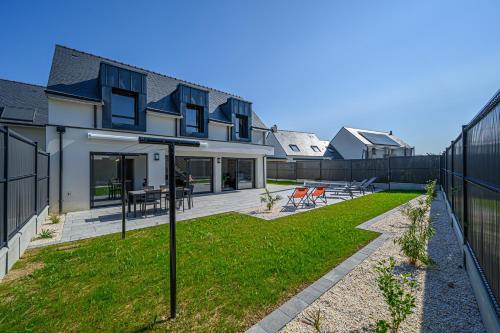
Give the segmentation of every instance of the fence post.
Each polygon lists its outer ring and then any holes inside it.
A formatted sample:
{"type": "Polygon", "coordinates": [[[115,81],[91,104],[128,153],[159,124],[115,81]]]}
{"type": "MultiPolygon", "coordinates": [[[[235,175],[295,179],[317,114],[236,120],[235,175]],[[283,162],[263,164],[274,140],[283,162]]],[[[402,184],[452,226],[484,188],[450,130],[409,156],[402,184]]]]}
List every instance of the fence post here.
{"type": "Polygon", "coordinates": [[[5,181],[4,186],[4,195],[3,200],[4,200],[3,204],[4,210],[3,214],[4,214],[4,222],[2,227],[4,228],[4,237],[3,241],[6,246],[8,243],[8,199],[7,201],[8,196],[9,174],[9,142],[10,130],[6,125],[5,129],[4,150],[4,177],[5,181]]]}
{"type": "Polygon", "coordinates": [[[451,178],[450,176],[451,182],[451,205],[452,211],[455,211],[454,200],[454,157],[454,143],[452,140],[451,143],[450,147],[451,153],[451,171],[450,169],[451,178]]]}
{"type": "Polygon", "coordinates": [[[353,162],[351,158],[350,163],[350,175],[349,180],[351,184],[353,180],[352,175],[352,162],[353,162]]]}
{"type": "Polygon", "coordinates": [[[467,152],[466,146],[467,138],[467,132],[466,127],[464,124],[462,127],[462,191],[463,199],[462,197],[463,213],[463,223],[464,227],[463,234],[463,240],[466,245],[468,238],[468,221],[467,190],[467,186],[466,182],[467,168],[466,158],[467,152]]]}
{"type": "Polygon", "coordinates": [[[39,209],[38,204],[38,142],[35,142],[35,150],[34,154],[35,158],[35,167],[34,165],[35,171],[35,182],[34,198],[34,205],[35,215],[37,215],[39,211],[37,210],[39,209]]]}
{"type": "Polygon", "coordinates": [[[390,191],[391,188],[391,176],[390,178],[391,172],[391,166],[390,161],[391,157],[389,155],[388,160],[388,166],[387,173],[388,171],[387,175],[388,187],[390,191]]]}

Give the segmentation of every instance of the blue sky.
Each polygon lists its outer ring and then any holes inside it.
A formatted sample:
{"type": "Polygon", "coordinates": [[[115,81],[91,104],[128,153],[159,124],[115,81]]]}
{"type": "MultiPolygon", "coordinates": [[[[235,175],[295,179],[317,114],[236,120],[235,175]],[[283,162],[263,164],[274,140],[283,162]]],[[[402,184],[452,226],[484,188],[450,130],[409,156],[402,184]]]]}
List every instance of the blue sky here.
{"type": "Polygon", "coordinates": [[[320,138],[331,139],[341,126],[347,126],[392,131],[416,147],[417,154],[438,153],[456,137],[462,124],[467,123],[500,87],[500,27],[498,23],[499,1],[309,1],[236,1],[9,1],[3,0],[0,5],[0,37],[2,47],[0,53],[0,78],[43,84],[47,83],[54,47],[57,43],[240,95],[253,102],[253,107],[269,127],[276,122],[279,128],[315,132],[320,138]]]}

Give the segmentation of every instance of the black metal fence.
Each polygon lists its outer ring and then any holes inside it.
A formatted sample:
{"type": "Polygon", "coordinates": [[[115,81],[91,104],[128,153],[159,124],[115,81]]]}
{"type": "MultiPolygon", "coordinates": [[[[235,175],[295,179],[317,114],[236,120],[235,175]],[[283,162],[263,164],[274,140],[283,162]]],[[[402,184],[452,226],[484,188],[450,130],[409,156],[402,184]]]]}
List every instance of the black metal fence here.
{"type": "Polygon", "coordinates": [[[0,247],[4,246],[13,235],[18,231],[35,215],[39,213],[48,205],[49,193],[49,154],[39,151],[36,143],[5,127],[0,127],[0,247]]]}
{"type": "Polygon", "coordinates": [[[280,161],[267,161],[267,179],[274,179],[301,180],[350,181],[368,179],[372,177],[378,177],[377,182],[390,182],[423,184],[430,180],[440,179],[440,155],[427,155],[420,156],[393,157],[382,159],[348,160],[329,160],[286,162],[280,161]]]}
{"type": "Polygon", "coordinates": [[[465,245],[471,249],[495,304],[499,315],[500,287],[500,90],[470,123],[462,127],[462,132],[451,144],[442,155],[441,183],[444,191],[459,224],[464,238],[465,245]]]}

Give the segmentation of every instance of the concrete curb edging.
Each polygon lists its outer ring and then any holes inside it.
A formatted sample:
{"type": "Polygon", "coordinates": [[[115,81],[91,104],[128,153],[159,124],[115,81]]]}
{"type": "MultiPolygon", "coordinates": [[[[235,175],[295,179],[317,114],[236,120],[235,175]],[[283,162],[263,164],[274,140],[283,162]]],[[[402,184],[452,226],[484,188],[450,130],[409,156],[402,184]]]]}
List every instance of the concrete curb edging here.
{"type": "MultiPolygon", "coordinates": [[[[273,333],[277,332],[296,317],[300,313],[335,285],[364,260],[377,250],[391,235],[387,233],[382,233],[381,235],[359,250],[353,255],[347,259],[283,304],[256,324],[249,328],[245,333],[273,333]]],[[[357,226],[358,229],[369,230],[371,226],[388,216],[402,209],[407,204],[405,203],[371,219],[357,226]]]]}
{"type": "Polygon", "coordinates": [[[41,211],[39,215],[33,215],[27,223],[11,237],[6,246],[0,248],[0,282],[12,267],[23,254],[28,247],[31,240],[37,233],[39,227],[48,215],[48,206],[41,211]]]}

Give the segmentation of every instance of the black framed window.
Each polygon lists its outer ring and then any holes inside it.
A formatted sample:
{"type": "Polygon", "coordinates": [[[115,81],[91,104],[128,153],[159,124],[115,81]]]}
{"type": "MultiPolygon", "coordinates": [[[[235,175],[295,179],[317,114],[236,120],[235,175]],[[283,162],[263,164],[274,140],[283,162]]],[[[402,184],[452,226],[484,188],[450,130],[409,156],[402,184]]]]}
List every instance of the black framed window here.
{"type": "Polygon", "coordinates": [[[244,115],[236,115],[237,122],[236,127],[236,137],[237,139],[244,138],[248,138],[248,117],[244,115]]]}
{"type": "Polygon", "coordinates": [[[291,150],[295,152],[299,152],[300,150],[297,145],[293,144],[290,144],[289,146],[291,150]]]}
{"type": "Polygon", "coordinates": [[[113,124],[128,125],[137,125],[137,94],[119,89],[113,88],[111,96],[111,106],[112,122],[113,124]]]}
{"type": "Polygon", "coordinates": [[[314,145],[312,146],[311,147],[314,152],[320,152],[321,151],[319,147],[314,145]]]}
{"type": "Polygon", "coordinates": [[[199,106],[188,104],[186,107],[186,131],[188,134],[195,133],[202,133],[203,131],[203,108],[199,106]]]}

